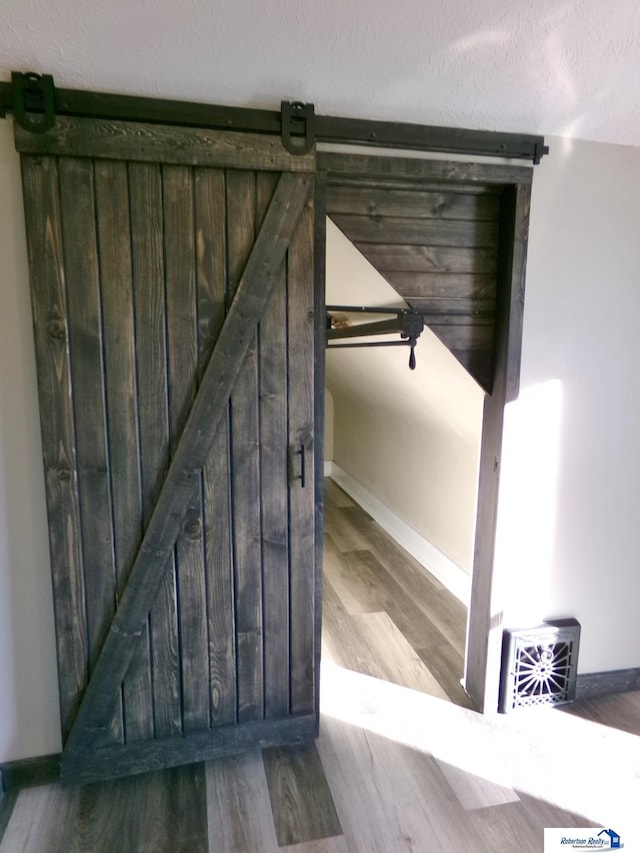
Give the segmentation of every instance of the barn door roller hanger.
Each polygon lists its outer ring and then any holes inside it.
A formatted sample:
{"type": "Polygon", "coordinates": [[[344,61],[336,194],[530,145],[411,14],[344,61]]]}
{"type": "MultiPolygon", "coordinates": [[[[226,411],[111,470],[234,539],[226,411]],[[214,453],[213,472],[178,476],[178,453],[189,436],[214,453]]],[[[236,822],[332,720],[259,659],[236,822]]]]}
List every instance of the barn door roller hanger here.
{"type": "Polygon", "coordinates": [[[7,112],[13,112],[19,125],[26,130],[37,133],[43,133],[50,129],[55,121],[55,93],[52,75],[41,75],[30,72],[26,73],[12,72],[12,79],[11,84],[3,84],[0,93],[0,117],[6,117],[7,112]]]}
{"type": "Polygon", "coordinates": [[[0,82],[0,118],[12,112],[20,125],[29,131],[43,133],[53,127],[56,116],[82,117],[110,121],[132,121],[274,135],[280,136],[285,148],[292,154],[309,154],[316,142],[356,144],[381,147],[527,160],[537,165],[548,150],[543,137],[514,133],[503,133],[421,125],[408,122],[395,122],[316,115],[313,104],[282,101],[280,110],[253,109],[57,88],[51,75],[12,72],[12,83],[0,82]]]}
{"type": "Polygon", "coordinates": [[[379,347],[390,346],[410,346],[409,368],[413,370],[416,366],[415,347],[424,327],[424,317],[419,313],[408,309],[354,306],[327,305],[327,348],[379,347]],[[342,316],[354,313],[392,315],[388,319],[356,324],[351,324],[348,319],[340,320],[342,316]],[[400,340],[382,341],[368,341],[337,343],[331,342],[360,337],[367,337],[400,333],[400,340]]]}

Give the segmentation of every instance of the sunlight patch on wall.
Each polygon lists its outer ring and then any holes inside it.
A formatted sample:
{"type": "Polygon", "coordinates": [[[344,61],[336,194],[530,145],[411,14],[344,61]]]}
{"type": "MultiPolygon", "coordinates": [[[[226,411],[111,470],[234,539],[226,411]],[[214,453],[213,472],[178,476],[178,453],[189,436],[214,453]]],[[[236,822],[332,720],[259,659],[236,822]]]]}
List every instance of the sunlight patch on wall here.
{"type": "Polygon", "coordinates": [[[506,407],[495,560],[494,583],[502,586],[501,601],[505,602],[505,623],[512,627],[528,627],[552,616],[564,616],[572,614],[551,614],[547,612],[557,517],[557,487],[562,407],[562,388],[559,380],[555,379],[522,390],[519,398],[506,407]]]}

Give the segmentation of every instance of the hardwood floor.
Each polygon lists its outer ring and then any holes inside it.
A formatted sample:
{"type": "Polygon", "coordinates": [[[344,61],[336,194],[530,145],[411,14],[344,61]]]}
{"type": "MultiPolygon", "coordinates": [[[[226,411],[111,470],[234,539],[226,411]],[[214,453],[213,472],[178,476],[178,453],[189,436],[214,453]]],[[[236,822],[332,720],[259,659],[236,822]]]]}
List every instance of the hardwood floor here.
{"type": "Polygon", "coordinates": [[[50,785],[7,794],[0,804],[0,853],[131,853],[138,851],[205,851],[212,853],[379,853],[449,851],[468,853],[514,850],[543,851],[543,827],[613,826],[629,842],[638,825],[636,814],[640,793],[640,692],[577,703],[564,712],[546,708],[492,717],[475,714],[461,686],[465,623],[464,607],[391,541],[360,508],[329,481],[327,497],[321,732],[317,743],[297,749],[268,749],[207,763],[95,785],[68,787],[50,785]]]}
{"type": "Polygon", "coordinates": [[[327,480],[324,576],[323,661],[332,662],[353,671],[379,678],[447,700],[468,708],[472,704],[460,684],[463,673],[467,609],[415,560],[395,543],[382,529],[331,480],[327,480]]]}

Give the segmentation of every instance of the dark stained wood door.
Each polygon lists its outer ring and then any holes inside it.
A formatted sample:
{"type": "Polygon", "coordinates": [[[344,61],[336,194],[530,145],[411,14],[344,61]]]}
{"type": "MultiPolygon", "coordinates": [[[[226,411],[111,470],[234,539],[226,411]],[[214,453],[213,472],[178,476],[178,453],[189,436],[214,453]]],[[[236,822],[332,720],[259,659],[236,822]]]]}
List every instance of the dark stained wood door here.
{"type": "Polygon", "coordinates": [[[290,156],[277,138],[80,119],[58,119],[52,131],[38,135],[15,130],[22,162],[53,579],[65,779],[86,781],[200,760],[233,750],[306,740],[317,734],[318,714],[314,460],[314,155],[290,156]]]}

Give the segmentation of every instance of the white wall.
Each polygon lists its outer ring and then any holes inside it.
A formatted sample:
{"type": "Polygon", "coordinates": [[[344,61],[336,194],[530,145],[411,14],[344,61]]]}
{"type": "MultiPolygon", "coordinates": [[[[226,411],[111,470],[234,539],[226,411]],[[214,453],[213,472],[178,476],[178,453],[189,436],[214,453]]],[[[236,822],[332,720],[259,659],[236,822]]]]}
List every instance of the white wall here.
{"type": "MultiPolygon", "coordinates": [[[[483,392],[434,335],[426,328],[416,347],[417,368],[412,372],[408,367],[409,350],[405,348],[342,349],[327,353],[327,384],[334,398],[334,462],[411,529],[468,573],[472,569],[483,392]]],[[[402,299],[329,220],[327,228],[327,301],[338,304],[405,305],[402,299]]]]}
{"type": "Polygon", "coordinates": [[[551,153],[536,169],[533,192],[525,309],[521,398],[507,412],[498,534],[497,589],[507,624],[530,625],[545,617],[576,616],[582,625],[579,671],[588,672],[640,666],[640,352],[640,149],[550,138],[551,153]]]}
{"type": "MultiPolygon", "coordinates": [[[[640,666],[640,620],[637,613],[640,596],[640,378],[637,364],[640,328],[640,242],[637,235],[640,222],[640,149],[550,139],[552,151],[537,169],[534,188],[524,335],[522,398],[508,412],[498,547],[499,568],[507,621],[534,621],[547,616],[576,615],[583,624],[581,672],[640,666]]],[[[33,350],[17,157],[13,150],[10,122],[0,121],[0,289],[2,296],[0,326],[0,761],[57,751],[60,747],[54,640],[33,350]]]]}
{"type": "Polygon", "coordinates": [[[60,748],[58,699],[51,585],[33,341],[18,155],[14,152],[12,122],[0,121],[0,459],[0,761],[57,752],[60,748]]]}

